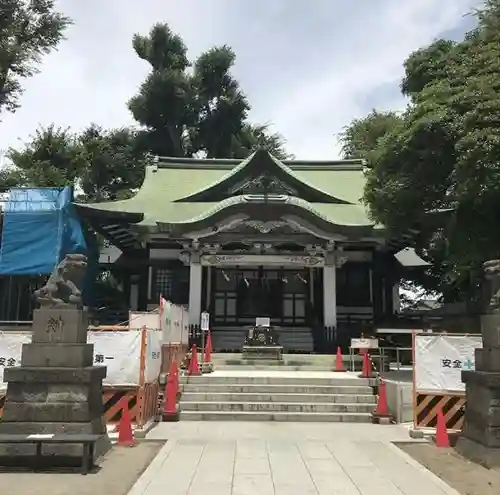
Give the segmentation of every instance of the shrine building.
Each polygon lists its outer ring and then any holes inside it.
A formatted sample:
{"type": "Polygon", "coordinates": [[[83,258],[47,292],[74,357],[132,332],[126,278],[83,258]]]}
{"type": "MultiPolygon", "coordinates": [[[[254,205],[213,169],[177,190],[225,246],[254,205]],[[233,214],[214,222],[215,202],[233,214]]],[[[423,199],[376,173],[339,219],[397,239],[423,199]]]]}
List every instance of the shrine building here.
{"type": "Polygon", "coordinates": [[[268,317],[280,331],[281,342],[286,349],[305,352],[321,352],[335,343],[367,331],[391,317],[397,311],[398,299],[399,264],[395,256],[397,250],[387,240],[383,226],[374,224],[361,200],[365,183],[362,160],[321,161],[279,160],[264,150],[259,150],[244,160],[164,158],[147,167],[143,184],[134,197],[124,200],[90,204],[77,204],[79,216],[122,252],[119,262],[128,270],[127,296],[132,310],[144,310],[157,307],[160,295],[174,303],[188,306],[190,325],[200,325],[200,312],[209,311],[215,350],[239,350],[247,328],[255,323],[256,317],[268,317]]]}

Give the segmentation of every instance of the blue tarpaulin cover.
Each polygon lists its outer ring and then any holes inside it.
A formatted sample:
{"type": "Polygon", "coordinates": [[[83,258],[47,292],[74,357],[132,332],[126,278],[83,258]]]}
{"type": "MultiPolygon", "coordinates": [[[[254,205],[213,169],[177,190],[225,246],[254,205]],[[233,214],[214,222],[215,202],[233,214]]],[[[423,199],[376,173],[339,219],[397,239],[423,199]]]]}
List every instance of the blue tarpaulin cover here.
{"type": "Polygon", "coordinates": [[[9,198],[4,208],[3,226],[0,253],[0,275],[42,275],[51,273],[54,267],[63,259],[66,254],[75,253],[87,254],[87,245],[84,232],[78,218],[73,203],[73,190],[69,187],[61,189],[43,188],[15,188],[11,189],[9,198]]]}

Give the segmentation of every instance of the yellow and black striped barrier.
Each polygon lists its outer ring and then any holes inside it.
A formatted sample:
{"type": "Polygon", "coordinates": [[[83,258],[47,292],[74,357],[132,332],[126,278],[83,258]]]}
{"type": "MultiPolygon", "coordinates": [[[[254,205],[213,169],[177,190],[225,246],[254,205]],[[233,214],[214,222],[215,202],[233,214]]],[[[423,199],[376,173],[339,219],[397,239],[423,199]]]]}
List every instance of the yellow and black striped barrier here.
{"type": "Polygon", "coordinates": [[[416,393],[415,406],[415,426],[423,428],[435,428],[437,424],[437,415],[439,410],[441,410],[445,419],[447,429],[452,430],[461,430],[463,425],[466,402],[465,395],[445,395],[416,393]]]}

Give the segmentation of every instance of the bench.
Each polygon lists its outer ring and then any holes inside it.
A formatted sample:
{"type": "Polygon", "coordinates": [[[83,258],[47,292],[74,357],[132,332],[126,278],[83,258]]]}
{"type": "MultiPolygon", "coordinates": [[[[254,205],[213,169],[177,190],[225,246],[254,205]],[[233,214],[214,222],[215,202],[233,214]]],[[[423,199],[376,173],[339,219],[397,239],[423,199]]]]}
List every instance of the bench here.
{"type": "MultiPolygon", "coordinates": [[[[66,434],[62,433],[60,434],[0,434],[0,444],[32,444],[36,445],[36,466],[40,465],[43,457],[42,448],[42,444],[82,444],[83,450],[81,468],[81,474],[86,475],[94,465],[94,458],[95,444],[105,435],[99,434],[66,434]]],[[[9,457],[7,456],[0,456],[0,466],[2,463],[2,457],[9,457]]]]}

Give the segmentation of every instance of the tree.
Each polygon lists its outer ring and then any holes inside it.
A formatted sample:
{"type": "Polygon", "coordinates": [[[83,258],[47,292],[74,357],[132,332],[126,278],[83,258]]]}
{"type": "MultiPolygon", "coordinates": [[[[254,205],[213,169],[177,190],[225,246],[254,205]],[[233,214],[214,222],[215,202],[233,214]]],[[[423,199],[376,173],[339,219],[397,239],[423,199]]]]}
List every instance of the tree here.
{"type": "Polygon", "coordinates": [[[0,113],[4,110],[13,112],[19,107],[18,98],[22,92],[21,79],[34,75],[37,71],[37,66],[43,55],[52,51],[62,39],[65,29],[71,24],[71,20],[62,14],[55,11],[54,0],[0,0],[0,113]]]}
{"type": "Polygon", "coordinates": [[[290,154],[285,151],[286,142],[282,135],[278,133],[274,133],[269,130],[270,126],[267,124],[256,124],[244,123],[241,130],[233,143],[232,152],[234,158],[246,158],[250,152],[260,148],[266,149],[275,157],[283,160],[293,158],[290,154]]]}
{"type": "Polygon", "coordinates": [[[41,187],[60,187],[76,184],[82,167],[82,161],[80,157],[80,151],[76,143],[76,138],[69,130],[51,126],[47,128],[38,128],[22,150],[10,149],[7,155],[13,165],[8,170],[13,174],[17,174],[18,186],[41,187]]]}
{"type": "Polygon", "coordinates": [[[405,63],[405,75],[401,90],[411,98],[410,105],[393,128],[378,141],[370,154],[372,168],[368,175],[365,199],[375,220],[386,225],[392,235],[400,236],[413,227],[421,230],[415,241],[415,248],[432,263],[430,272],[435,286],[429,288],[443,290],[448,298],[470,297],[476,290],[481,263],[486,259],[497,257],[500,251],[500,233],[496,223],[500,212],[500,123],[498,116],[500,84],[500,0],[488,0],[480,11],[476,12],[478,24],[459,44],[440,40],[412,54],[405,63]]]}
{"type": "Polygon", "coordinates": [[[377,149],[381,140],[401,121],[401,117],[395,112],[380,112],[375,109],[365,117],[360,119],[356,119],[347,126],[345,126],[339,137],[339,141],[341,145],[341,152],[344,158],[349,159],[364,159],[370,161],[371,154],[377,149]]]}
{"type": "Polygon", "coordinates": [[[246,121],[250,106],[238,83],[230,73],[235,61],[235,54],[228,46],[214,47],[202,54],[192,64],[187,57],[187,49],[181,37],[173,33],[166,24],[156,24],[147,36],[135,35],[133,39],[133,47],[138,56],[150,65],[151,71],[142,85],[138,94],[129,101],[128,106],[135,119],[143,128],[139,136],[140,147],[156,155],[186,157],[203,155],[209,158],[243,158],[260,146],[266,146],[281,157],[286,157],[283,138],[278,134],[269,134],[267,125],[252,125],[246,121]]]}
{"type": "Polygon", "coordinates": [[[6,170],[5,181],[9,181],[10,186],[52,187],[75,186],[79,201],[95,201],[121,199],[129,196],[142,184],[145,166],[149,159],[147,155],[138,149],[135,133],[127,129],[104,130],[96,125],[91,125],[79,135],[71,133],[69,130],[52,127],[38,129],[35,134],[22,150],[11,149],[8,154],[13,166],[6,170]]]}
{"type": "Polygon", "coordinates": [[[76,139],[80,150],[79,158],[83,161],[79,175],[79,185],[84,195],[83,199],[87,201],[98,201],[124,199],[130,197],[141,185],[144,178],[145,166],[153,160],[150,156],[139,149],[136,132],[126,128],[106,130],[92,124],[76,139]]]}

